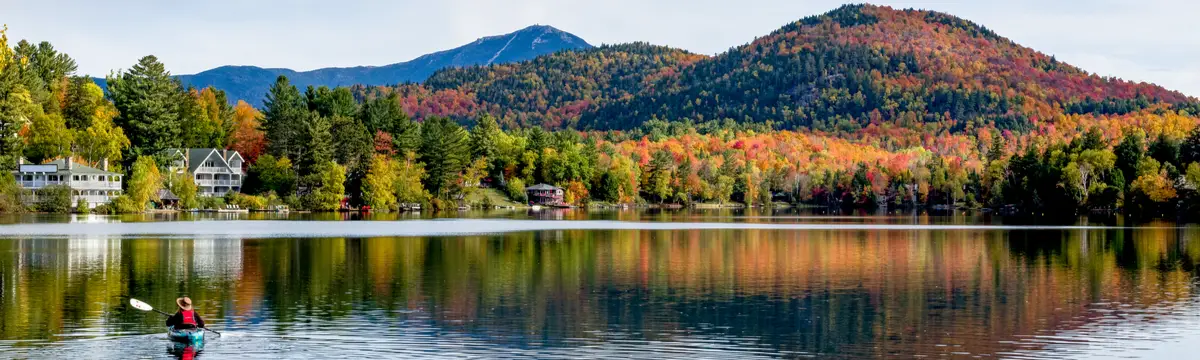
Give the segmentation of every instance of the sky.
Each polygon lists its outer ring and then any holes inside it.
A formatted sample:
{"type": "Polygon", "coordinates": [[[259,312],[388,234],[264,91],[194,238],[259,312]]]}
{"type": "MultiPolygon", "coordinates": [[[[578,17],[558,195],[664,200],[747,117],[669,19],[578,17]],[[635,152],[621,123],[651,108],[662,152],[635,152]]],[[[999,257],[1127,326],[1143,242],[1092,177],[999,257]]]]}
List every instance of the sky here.
{"type": "MultiPolygon", "coordinates": [[[[0,22],[7,24],[9,40],[48,41],[78,61],[80,73],[101,76],[133,65],[140,57],[153,53],[175,74],[189,74],[224,65],[249,65],[309,70],[316,68],[390,64],[466,44],[480,37],[507,33],[534,24],[550,25],[572,33],[595,45],[643,41],[712,55],[752,40],[791,22],[834,9],[845,2],[821,0],[419,0],[366,1],[252,0],[161,1],[157,0],[0,0],[0,22]]],[[[1200,0],[1117,0],[901,1],[880,0],[875,4],[946,12],[979,23],[1008,38],[1099,75],[1156,83],[1200,98],[1200,26],[1194,25],[1200,10],[1200,0]]]]}

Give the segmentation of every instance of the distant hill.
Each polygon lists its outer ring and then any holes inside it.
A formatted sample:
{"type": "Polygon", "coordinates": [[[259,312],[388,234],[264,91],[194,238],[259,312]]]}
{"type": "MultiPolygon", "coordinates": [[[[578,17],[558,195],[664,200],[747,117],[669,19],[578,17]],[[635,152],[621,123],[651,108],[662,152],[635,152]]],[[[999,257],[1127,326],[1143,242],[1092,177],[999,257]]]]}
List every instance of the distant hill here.
{"type": "Polygon", "coordinates": [[[771,122],[778,128],[810,128],[851,132],[869,125],[885,123],[956,131],[971,124],[1017,130],[1028,129],[1038,121],[1073,112],[1125,113],[1159,105],[1170,107],[1197,100],[1159,86],[1097,76],[1015,43],[975,23],[943,13],[865,5],[847,5],[822,15],[801,19],[752,42],[708,58],[680,50],[641,44],[610,46],[584,51],[552,54],[521,63],[446,69],[434,73],[424,84],[369,90],[366,94],[401,91],[406,109],[419,116],[428,114],[469,117],[481,109],[500,116],[506,125],[574,126],[585,129],[630,129],[653,119],[706,121],[731,119],[740,122],[771,122]]]}
{"type": "MultiPolygon", "coordinates": [[[[263,98],[269,87],[279,75],[285,75],[302,90],[307,86],[389,85],[423,81],[436,71],[445,68],[477,65],[500,64],[522,61],[564,50],[592,48],[590,44],[578,37],[550,26],[535,25],[504,35],[485,37],[457,48],[421,56],[410,61],[381,66],[365,66],[345,68],[327,68],[300,72],[288,69],[275,69],[250,66],[223,66],[192,75],[178,76],[184,84],[199,87],[211,86],[225,91],[231,101],[240,99],[256,106],[261,106],[263,98]]],[[[103,86],[103,79],[97,81],[103,86]]]]}

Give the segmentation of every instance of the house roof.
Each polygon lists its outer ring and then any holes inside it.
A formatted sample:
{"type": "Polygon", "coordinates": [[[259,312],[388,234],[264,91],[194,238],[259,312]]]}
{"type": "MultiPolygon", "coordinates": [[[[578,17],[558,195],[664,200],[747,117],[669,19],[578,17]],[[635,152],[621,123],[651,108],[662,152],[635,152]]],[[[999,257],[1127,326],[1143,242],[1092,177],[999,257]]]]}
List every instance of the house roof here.
{"type": "Polygon", "coordinates": [[[561,190],[561,188],[546,184],[539,184],[531,186],[530,186],[526,188],[526,191],[535,190],[561,190]]]}
{"type": "Polygon", "coordinates": [[[120,174],[99,169],[81,164],[77,162],[71,164],[71,169],[67,169],[66,163],[66,159],[59,159],[46,164],[52,164],[58,167],[60,173],[83,175],[89,174],[94,175],[120,175],[120,174]]]}
{"type": "Polygon", "coordinates": [[[166,201],[177,201],[181,199],[168,189],[160,189],[158,192],[158,199],[166,201]]]}
{"type": "MultiPolygon", "coordinates": [[[[198,149],[187,149],[188,163],[187,161],[188,171],[194,173],[212,154],[217,152],[216,149],[210,148],[202,148],[198,149]]],[[[216,157],[220,159],[220,156],[216,157]]]]}
{"type": "Polygon", "coordinates": [[[230,163],[235,157],[242,160],[242,156],[237,151],[212,148],[188,148],[186,149],[169,149],[164,152],[170,155],[179,154],[183,156],[188,168],[188,172],[194,173],[196,169],[202,166],[205,160],[209,159],[215,152],[216,156],[213,158],[222,160],[217,166],[231,167],[230,163]]]}

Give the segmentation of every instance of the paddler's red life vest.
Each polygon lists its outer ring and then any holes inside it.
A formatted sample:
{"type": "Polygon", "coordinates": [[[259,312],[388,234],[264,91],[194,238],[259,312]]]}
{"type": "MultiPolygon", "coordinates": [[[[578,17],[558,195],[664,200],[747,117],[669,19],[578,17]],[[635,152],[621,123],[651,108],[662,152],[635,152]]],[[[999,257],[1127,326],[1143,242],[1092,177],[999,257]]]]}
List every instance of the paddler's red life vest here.
{"type": "Polygon", "coordinates": [[[194,316],[194,310],[182,310],[182,323],[191,325],[195,326],[197,323],[194,316]]]}

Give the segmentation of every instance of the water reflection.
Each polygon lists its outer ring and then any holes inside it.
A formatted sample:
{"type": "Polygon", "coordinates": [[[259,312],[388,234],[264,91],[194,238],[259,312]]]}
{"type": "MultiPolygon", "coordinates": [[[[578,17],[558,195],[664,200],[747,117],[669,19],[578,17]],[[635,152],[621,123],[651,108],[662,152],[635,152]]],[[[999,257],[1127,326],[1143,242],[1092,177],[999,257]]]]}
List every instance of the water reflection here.
{"type": "Polygon", "coordinates": [[[161,319],[123,306],[126,295],[167,307],[182,293],[190,296],[212,325],[237,335],[209,343],[203,354],[335,356],[384,356],[398,352],[420,356],[644,357],[649,351],[664,356],[792,356],[837,354],[850,356],[979,355],[1035,357],[1076,357],[1087,352],[1125,350],[1129,339],[1169,343],[1200,339],[1196,285],[1200,228],[1163,228],[1034,231],[964,230],[783,230],[741,229],[677,231],[629,230],[559,230],[462,237],[279,239],[156,239],[88,238],[0,240],[0,351],[37,356],[87,347],[137,353],[148,342],[144,357],[162,353],[161,319]]]}

